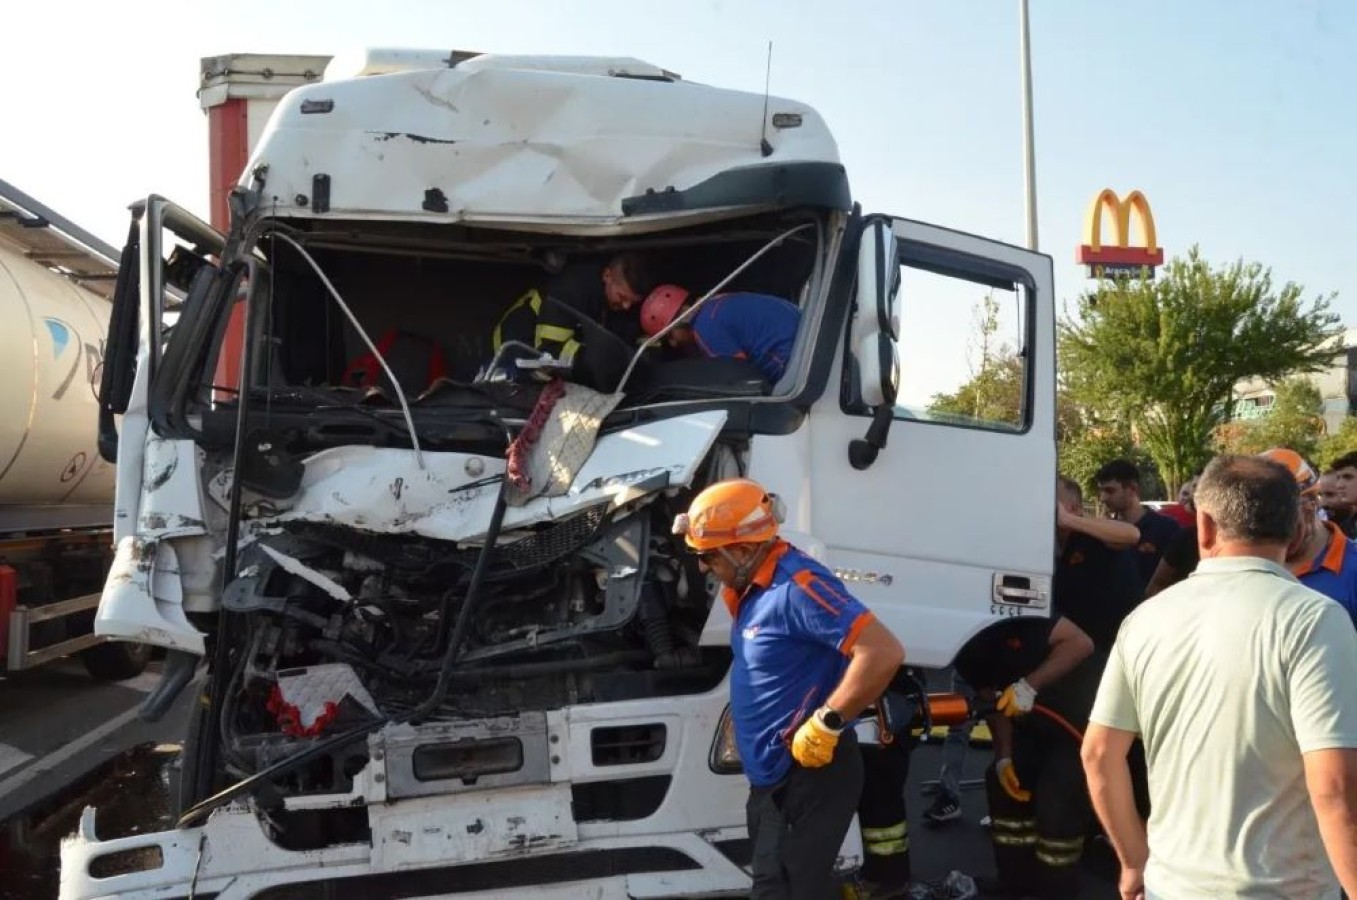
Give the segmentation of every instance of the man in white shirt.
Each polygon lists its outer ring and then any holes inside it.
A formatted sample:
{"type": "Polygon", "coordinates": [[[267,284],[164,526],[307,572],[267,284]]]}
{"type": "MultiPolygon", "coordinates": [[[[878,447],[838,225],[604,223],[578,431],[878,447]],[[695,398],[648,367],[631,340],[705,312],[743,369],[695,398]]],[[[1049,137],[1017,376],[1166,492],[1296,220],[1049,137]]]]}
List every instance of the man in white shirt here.
{"type": "Polygon", "coordinates": [[[1337,900],[1340,882],[1350,896],[1357,896],[1357,645],[1357,635],[1341,605],[1301,585],[1283,565],[1287,543],[1298,523],[1299,499],[1294,477],[1282,466],[1264,459],[1234,456],[1215,459],[1202,476],[1195,493],[1201,563],[1189,578],[1146,601],[1123,623],[1104,673],[1081,751],[1092,801],[1122,864],[1121,891],[1124,900],[1190,900],[1219,897],[1337,900]],[[1147,828],[1136,812],[1125,754],[1138,734],[1147,750],[1152,813],[1147,828]]]}

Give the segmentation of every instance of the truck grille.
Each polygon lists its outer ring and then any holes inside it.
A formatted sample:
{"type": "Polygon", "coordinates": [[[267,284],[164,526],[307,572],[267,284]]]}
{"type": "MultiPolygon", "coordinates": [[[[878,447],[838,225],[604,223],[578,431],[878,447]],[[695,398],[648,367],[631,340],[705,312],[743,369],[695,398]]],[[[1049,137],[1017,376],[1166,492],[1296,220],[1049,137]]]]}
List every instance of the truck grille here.
{"type": "Polygon", "coordinates": [[[528,569],[547,564],[580,548],[591,540],[606,518],[606,505],[599,504],[565,521],[545,527],[524,538],[498,548],[496,552],[496,561],[506,563],[515,569],[528,569]]]}
{"type": "Polygon", "coordinates": [[[666,726],[658,723],[599,728],[592,729],[590,737],[593,765],[603,767],[654,762],[662,757],[665,748],[667,732],[666,726]]]}

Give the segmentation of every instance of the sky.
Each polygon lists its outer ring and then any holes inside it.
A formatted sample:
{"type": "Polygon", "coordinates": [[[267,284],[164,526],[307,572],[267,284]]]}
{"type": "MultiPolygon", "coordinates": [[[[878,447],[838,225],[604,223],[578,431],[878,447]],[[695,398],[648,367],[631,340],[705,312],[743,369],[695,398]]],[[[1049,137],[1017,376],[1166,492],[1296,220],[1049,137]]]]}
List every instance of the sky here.
{"type": "MultiPolygon", "coordinates": [[[[487,52],[632,55],[703,83],[761,92],[772,41],[771,92],[815,106],[834,132],[853,190],[865,210],[916,218],[1022,245],[1025,240],[1019,48],[1019,0],[895,0],[891,2],[568,0],[408,0],[377,4],[347,0],[232,0],[231,4],[126,0],[118,4],[53,0],[24,6],[23,20],[7,17],[0,59],[0,176],[118,247],[126,231],[126,204],[150,193],[164,194],[207,218],[207,123],[196,97],[200,57],[239,52],[338,54],[367,46],[474,49],[487,52]]],[[[1357,4],[1346,0],[1168,0],[1030,0],[1040,249],[1054,257],[1058,298],[1070,300],[1089,285],[1074,259],[1086,208],[1099,189],[1143,190],[1152,205],[1160,242],[1171,257],[1197,243],[1211,261],[1255,260],[1272,267],[1275,280],[1301,283],[1309,296],[1337,293],[1335,308],[1349,326],[1357,324],[1357,254],[1345,249],[1350,211],[1357,208],[1357,124],[1351,87],[1357,83],[1357,4]]]]}

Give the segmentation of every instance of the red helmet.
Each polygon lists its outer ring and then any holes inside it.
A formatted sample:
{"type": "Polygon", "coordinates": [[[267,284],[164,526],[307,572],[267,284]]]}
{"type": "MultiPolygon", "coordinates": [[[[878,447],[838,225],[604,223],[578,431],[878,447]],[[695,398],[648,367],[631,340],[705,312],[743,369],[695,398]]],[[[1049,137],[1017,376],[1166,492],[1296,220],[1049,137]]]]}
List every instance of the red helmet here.
{"type": "Polygon", "coordinates": [[[640,312],[640,320],[643,330],[647,336],[654,336],[670,324],[678,314],[689,296],[689,292],[684,288],[676,285],[666,284],[653,289],[643,302],[640,312]]]}

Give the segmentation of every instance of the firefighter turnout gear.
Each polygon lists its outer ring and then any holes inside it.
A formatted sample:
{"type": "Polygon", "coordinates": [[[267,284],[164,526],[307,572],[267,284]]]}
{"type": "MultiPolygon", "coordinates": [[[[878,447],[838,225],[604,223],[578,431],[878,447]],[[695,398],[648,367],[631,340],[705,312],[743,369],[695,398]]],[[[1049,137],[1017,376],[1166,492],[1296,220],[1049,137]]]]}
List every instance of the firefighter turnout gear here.
{"type": "Polygon", "coordinates": [[[1040,717],[1027,718],[1015,734],[1015,756],[1025,761],[1022,773],[1011,763],[1001,770],[997,764],[986,772],[986,790],[991,818],[991,831],[997,872],[1004,887],[1017,894],[1030,893],[1049,900],[1077,897],[1079,889],[1079,864],[1084,847],[1084,835],[1092,820],[1078,752],[1079,746],[1040,717]],[[1031,792],[1020,787],[1023,783],[1031,785],[1031,792]]]}
{"type": "Polygon", "coordinates": [[[581,346],[575,335],[575,329],[566,325],[545,321],[541,315],[544,301],[542,293],[535,288],[527,291],[508,307],[494,327],[492,338],[493,351],[498,352],[507,340],[520,340],[564,363],[571,363],[581,346]]]}
{"type": "Polygon", "coordinates": [[[957,659],[957,673],[978,690],[1004,688],[1000,702],[1006,715],[1025,707],[1025,712],[1000,721],[1012,731],[1011,745],[985,773],[985,786],[991,818],[991,832],[998,882],[1013,896],[1031,895],[1046,900],[1065,900],[1079,895],[1079,863],[1084,847],[1084,836],[1094,820],[1079,753],[1081,730],[1085,725],[1106,657],[1096,650],[1060,678],[1043,687],[1041,704],[1025,676],[1038,668],[1051,652],[1053,633],[1064,618],[1014,621],[969,645],[957,659]]]}
{"type": "Polygon", "coordinates": [[[876,888],[871,894],[884,893],[907,886],[912,878],[909,831],[905,793],[914,741],[907,723],[894,734],[882,726],[882,717],[861,718],[855,728],[863,762],[864,778],[858,813],[864,856],[861,879],[876,888]]]}

